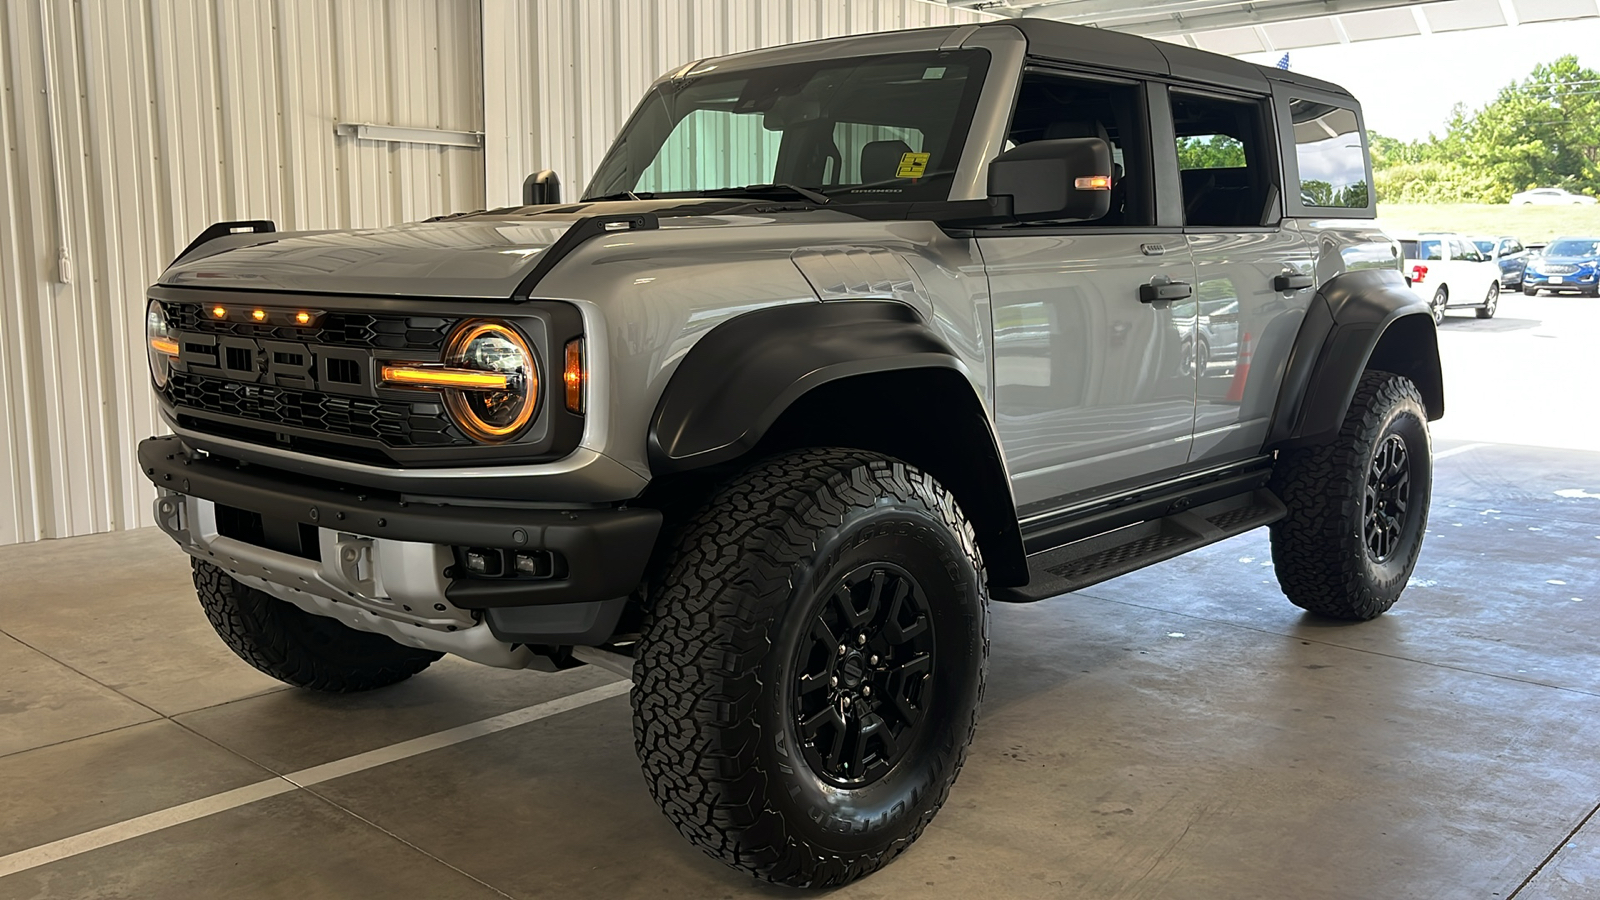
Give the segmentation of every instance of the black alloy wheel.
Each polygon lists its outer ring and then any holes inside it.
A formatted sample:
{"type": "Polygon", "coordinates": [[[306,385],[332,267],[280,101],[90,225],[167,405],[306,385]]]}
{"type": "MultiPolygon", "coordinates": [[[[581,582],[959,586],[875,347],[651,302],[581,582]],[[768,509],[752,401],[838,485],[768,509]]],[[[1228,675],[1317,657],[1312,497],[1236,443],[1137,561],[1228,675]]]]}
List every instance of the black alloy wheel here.
{"type": "Polygon", "coordinates": [[[936,646],[927,597],[910,571],[889,562],[866,563],[843,576],[826,594],[828,599],[813,619],[807,637],[798,647],[791,703],[798,744],[808,765],[820,778],[840,788],[855,789],[873,783],[889,772],[916,742],[927,714],[928,689],[935,665],[936,646]]]}
{"type": "Polygon", "coordinates": [[[1393,556],[1403,534],[1410,497],[1410,461],[1404,439],[1397,433],[1390,433],[1377,447],[1368,471],[1363,506],[1363,532],[1366,550],[1374,562],[1386,562],[1393,556]]]}

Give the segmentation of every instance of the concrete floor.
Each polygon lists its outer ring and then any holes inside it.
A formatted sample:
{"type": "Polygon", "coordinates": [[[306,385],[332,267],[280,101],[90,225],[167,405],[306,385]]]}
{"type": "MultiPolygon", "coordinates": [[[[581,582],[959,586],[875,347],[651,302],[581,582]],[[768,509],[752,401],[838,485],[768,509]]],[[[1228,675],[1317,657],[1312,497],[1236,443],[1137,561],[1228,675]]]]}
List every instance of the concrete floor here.
{"type": "MultiPolygon", "coordinates": [[[[919,843],[887,870],[836,893],[846,898],[1568,898],[1600,895],[1600,700],[1600,566],[1600,453],[1484,442],[1516,437],[1459,430],[1441,437],[1430,533],[1410,591],[1388,616],[1349,626],[1307,619],[1278,594],[1262,530],[1086,591],[1030,606],[996,606],[988,697],[974,750],[946,808],[919,843]]],[[[214,636],[193,598],[184,557],[158,532],[147,530],[0,549],[0,872],[52,841],[65,853],[232,790],[617,682],[591,667],[554,675],[493,670],[446,659],[413,681],[368,695],[329,698],[286,689],[234,659],[214,636]]],[[[618,696],[473,739],[279,793],[0,877],[0,898],[520,897],[790,897],[723,868],[684,843],[651,804],[633,757],[626,697],[618,696]]],[[[1547,340],[1452,318],[1443,329],[1448,366],[1506,358],[1519,339],[1540,348],[1547,340]]],[[[1572,311],[1571,301],[1507,299],[1509,319],[1572,311]]],[[[1450,398],[1467,422],[1506,398],[1487,391],[1450,398]]],[[[1583,312],[1600,327],[1600,303],[1583,312]]]]}

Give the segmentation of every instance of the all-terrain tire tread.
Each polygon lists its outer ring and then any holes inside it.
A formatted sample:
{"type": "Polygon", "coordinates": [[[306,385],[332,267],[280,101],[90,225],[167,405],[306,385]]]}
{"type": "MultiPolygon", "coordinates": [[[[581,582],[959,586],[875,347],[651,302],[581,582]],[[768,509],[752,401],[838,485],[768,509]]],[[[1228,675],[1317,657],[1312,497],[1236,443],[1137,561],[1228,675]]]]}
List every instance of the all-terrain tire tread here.
{"type": "MultiPolygon", "coordinates": [[[[1270,527],[1272,557],[1280,587],[1292,603],[1315,614],[1337,619],[1368,620],[1390,609],[1396,598],[1378,595],[1368,581],[1360,538],[1350,527],[1352,519],[1360,519],[1369,455],[1391,408],[1408,402],[1420,411],[1424,405],[1419,391],[1409,379],[1385,371],[1364,371],[1338,436],[1325,443],[1281,452],[1271,487],[1288,508],[1288,514],[1270,527]]],[[[1421,539],[1412,542],[1405,568],[1409,572],[1421,547],[1421,539]]],[[[1418,513],[1423,519],[1418,534],[1426,531],[1427,503],[1421,503],[1418,513]]]]}
{"type": "MultiPolygon", "coordinates": [[[[823,887],[843,884],[885,866],[921,834],[945,800],[962,765],[976,725],[976,706],[955,746],[955,759],[940,759],[949,776],[936,785],[937,796],[902,838],[876,853],[819,858],[790,834],[780,813],[768,804],[769,773],[735,764],[762,737],[752,712],[763,690],[758,671],[769,642],[769,630],[785,608],[769,599],[788,595],[788,572],[815,553],[814,534],[841,520],[846,510],[885,493],[938,514],[972,559],[982,587],[986,582],[974,532],[949,492],[928,474],[897,460],[859,450],[807,449],[771,458],[732,480],[678,533],[638,648],[633,695],[634,735],[643,770],[654,799],[683,836],[710,855],[754,876],[793,886],[823,887]]],[[[982,656],[988,658],[987,615],[982,618],[982,656]]]]}

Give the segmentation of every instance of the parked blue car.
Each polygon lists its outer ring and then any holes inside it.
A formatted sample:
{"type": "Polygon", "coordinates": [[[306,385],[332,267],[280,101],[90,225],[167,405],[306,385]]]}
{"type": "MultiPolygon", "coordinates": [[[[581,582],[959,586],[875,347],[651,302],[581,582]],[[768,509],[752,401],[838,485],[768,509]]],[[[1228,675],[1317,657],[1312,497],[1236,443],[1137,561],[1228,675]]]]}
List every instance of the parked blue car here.
{"type": "Polygon", "coordinates": [[[1516,290],[1522,288],[1524,272],[1532,252],[1515,237],[1502,235],[1503,236],[1476,236],[1469,239],[1486,257],[1497,262],[1501,271],[1501,285],[1503,289],[1516,290]]]}
{"type": "Polygon", "coordinates": [[[1600,282],[1596,279],[1600,270],[1600,237],[1561,237],[1551,242],[1542,255],[1529,261],[1523,279],[1523,292],[1531,297],[1541,290],[1556,292],[1571,292],[1591,297],[1600,296],[1600,282]]]}

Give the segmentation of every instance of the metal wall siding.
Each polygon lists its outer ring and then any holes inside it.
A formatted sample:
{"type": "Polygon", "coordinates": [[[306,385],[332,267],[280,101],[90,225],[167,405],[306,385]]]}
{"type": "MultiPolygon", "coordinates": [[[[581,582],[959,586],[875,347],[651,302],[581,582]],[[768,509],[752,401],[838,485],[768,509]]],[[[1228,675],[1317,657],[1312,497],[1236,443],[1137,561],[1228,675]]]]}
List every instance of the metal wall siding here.
{"type": "Polygon", "coordinates": [[[484,130],[479,0],[0,0],[0,333],[0,544],[146,525],[151,490],[135,468],[135,442],[159,429],[143,341],[143,293],[169,259],[208,224],[221,219],[272,218],[284,229],[371,227],[483,206],[484,154],[480,149],[366,141],[334,136],[334,122],[347,121],[466,131],[484,130]],[[57,281],[62,222],[71,265],[71,283],[57,281]]]}
{"type": "Polygon", "coordinates": [[[614,136],[650,83],[662,74],[697,59],[775,45],[852,34],[989,21],[992,16],[916,0],[483,0],[485,95],[497,98],[487,124],[486,194],[490,205],[519,203],[522,177],[541,168],[554,169],[562,179],[564,199],[579,197],[614,136]]]}

